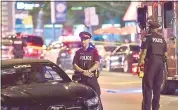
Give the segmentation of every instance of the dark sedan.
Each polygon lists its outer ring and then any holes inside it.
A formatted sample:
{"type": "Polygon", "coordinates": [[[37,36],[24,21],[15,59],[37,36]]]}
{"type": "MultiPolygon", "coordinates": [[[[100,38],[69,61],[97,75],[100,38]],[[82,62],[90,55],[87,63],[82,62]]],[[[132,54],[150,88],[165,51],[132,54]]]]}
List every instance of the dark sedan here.
{"type": "Polygon", "coordinates": [[[67,74],[59,67],[55,64],[47,60],[37,59],[9,59],[11,60],[6,60],[2,61],[1,76],[1,110],[100,110],[100,103],[98,97],[95,92],[91,88],[81,84],[77,83],[78,78],[74,76],[73,77],[74,82],[69,78],[67,74]]]}

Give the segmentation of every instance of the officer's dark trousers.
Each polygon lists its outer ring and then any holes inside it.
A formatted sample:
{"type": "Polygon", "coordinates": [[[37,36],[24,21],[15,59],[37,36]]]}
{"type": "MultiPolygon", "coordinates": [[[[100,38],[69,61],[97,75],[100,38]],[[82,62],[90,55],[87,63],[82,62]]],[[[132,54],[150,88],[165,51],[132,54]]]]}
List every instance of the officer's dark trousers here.
{"type": "Polygon", "coordinates": [[[23,57],[23,55],[17,56],[19,55],[14,55],[14,58],[17,59],[22,59],[23,57]]]}
{"type": "Polygon", "coordinates": [[[24,57],[24,52],[25,51],[21,50],[16,51],[18,50],[13,50],[13,54],[15,59],[20,59],[24,57]]]}
{"type": "Polygon", "coordinates": [[[102,109],[100,110],[103,110],[103,108],[102,103],[100,97],[101,93],[99,84],[97,80],[97,77],[93,76],[92,78],[86,77],[82,78],[81,82],[78,83],[81,83],[90,87],[96,92],[99,98],[101,105],[101,107],[102,109]]]}
{"type": "Polygon", "coordinates": [[[142,83],[143,96],[142,109],[143,110],[151,110],[151,104],[152,106],[152,110],[158,110],[159,108],[160,94],[160,90],[163,79],[163,60],[161,56],[153,56],[152,58],[148,59],[148,63],[147,61],[146,64],[144,71],[144,75],[142,83]],[[153,94],[153,99],[152,96],[152,92],[153,94]]]}

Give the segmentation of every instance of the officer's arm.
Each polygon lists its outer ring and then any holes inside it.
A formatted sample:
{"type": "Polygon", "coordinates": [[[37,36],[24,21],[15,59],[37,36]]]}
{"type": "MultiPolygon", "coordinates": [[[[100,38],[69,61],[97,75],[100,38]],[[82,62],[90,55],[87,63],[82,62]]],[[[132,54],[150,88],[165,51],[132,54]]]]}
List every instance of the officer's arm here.
{"type": "Polygon", "coordinates": [[[140,58],[138,66],[142,66],[140,65],[144,64],[144,60],[147,52],[147,49],[142,49],[141,51],[140,58]]]}
{"type": "Polygon", "coordinates": [[[149,43],[149,37],[145,38],[144,38],[142,42],[141,47],[140,59],[138,65],[138,66],[142,66],[140,65],[144,64],[144,60],[146,55],[149,43]]]}
{"type": "Polygon", "coordinates": [[[94,52],[94,59],[95,63],[94,64],[89,70],[90,71],[94,71],[98,69],[99,67],[99,59],[100,61],[99,55],[96,49],[94,52]]]}
{"type": "Polygon", "coordinates": [[[79,72],[84,72],[84,70],[80,68],[77,64],[73,64],[74,70],[78,71],[79,72]]]}
{"type": "Polygon", "coordinates": [[[27,45],[25,41],[23,39],[23,46],[26,47],[27,47],[27,45]]]}
{"type": "Polygon", "coordinates": [[[9,56],[12,52],[13,48],[14,47],[10,47],[8,53],[9,56]]]}
{"type": "Polygon", "coordinates": [[[95,61],[95,64],[88,70],[90,71],[94,71],[98,69],[99,67],[99,61],[95,61]]]}

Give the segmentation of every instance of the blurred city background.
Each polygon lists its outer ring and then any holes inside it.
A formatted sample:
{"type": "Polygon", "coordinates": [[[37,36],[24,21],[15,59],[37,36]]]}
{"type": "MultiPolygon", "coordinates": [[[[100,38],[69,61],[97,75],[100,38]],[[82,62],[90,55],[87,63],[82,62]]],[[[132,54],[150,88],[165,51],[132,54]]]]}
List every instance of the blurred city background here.
{"type": "Polygon", "coordinates": [[[78,34],[82,31],[86,31],[92,34],[91,45],[97,48],[100,58],[100,75],[99,82],[101,86],[103,104],[106,110],[118,110],[118,106],[122,110],[129,110],[135,108],[134,110],[140,110],[142,97],[141,79],[137,75],[137,67],[139,59],[141,39],[146,35],[148,30],[147,21],[151,18],[162,25],[160,32],[167,41],[168,55],[168,59],[167,63],[168,69],[167,73],[164,77],[163,85],[161,91],[162,93],[166,91],[164,94],[171,94],[172,96],[161,95],[161,105],[160,103],[161,110],[175,110],[177,108],[177,93],[174,95],[177,88],[178,70],[177,72],[178,58],[177,60],[178,52],[178,9],[178,2],[164,1],[162,0],[149,2],[145,1],[139,2],[89,2],[85,1],[81,2],[68,2],[54,1],[56,2],[45,1],[37,2],[28,0],[24,1],[17,1],[13,0],[13,2],[5,1],[1,2],[1,39],[2,37],[1,46],[1,57],[3,60],[13,58],[13,55],[9,54],[9,50],[12,46],[12,41],[15,37],[15,33],[20,32],[27,45],[24,50],[25,51],[24,58],[36,58],[47,59],[58,65],[60,67],[67,73],[73,73],[72,61],[75,54],[75,51],[81,47],[81,42],[78,34]]]}
{"type": "Polygon", "coordinates": [[[26,2],[18,1],[12,2],[2,2],[2,32],[3,36],[7,35],[10,32],[19,32],[31,34],[35,34],[41,36],[44,40],[46,45],[48,45],[52,42],[58,40],[62,36],[78,36],[78,33],[82,31],[88,31],[92,33],[93,37],[92,39],[95,41],[123,42],[127,39],[130,42],[138,42],[138,36],[135,34],[137,33],[136,26],[137,28],[136,19],[137,14],[136,11],[136,7],[141,3],[133,2],[134,3],[128,2],[53,2],[54,7],[51,8],[51,2],[38,2],[24,1],[26,2]],[[122,29],[122,33],[112,33],[112,32],[104,34],[105,33],[100,33],[94,32],[101,28],[106,28],[112,26],[116,28],[122,29]],[[57,13],[60,14],[58,17],[57,13]]]}

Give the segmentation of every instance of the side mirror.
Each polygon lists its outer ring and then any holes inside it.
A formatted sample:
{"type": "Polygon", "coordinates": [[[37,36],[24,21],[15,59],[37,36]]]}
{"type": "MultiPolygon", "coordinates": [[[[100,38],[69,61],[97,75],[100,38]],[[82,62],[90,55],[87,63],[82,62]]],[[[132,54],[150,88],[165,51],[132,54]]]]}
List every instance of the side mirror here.
{"type": "Polygon", "coordinates": [[[72,75],[72,80],[77,82],[81,80],[81,75],[77,74],[73,74],[75,75],[72,75]]]}

